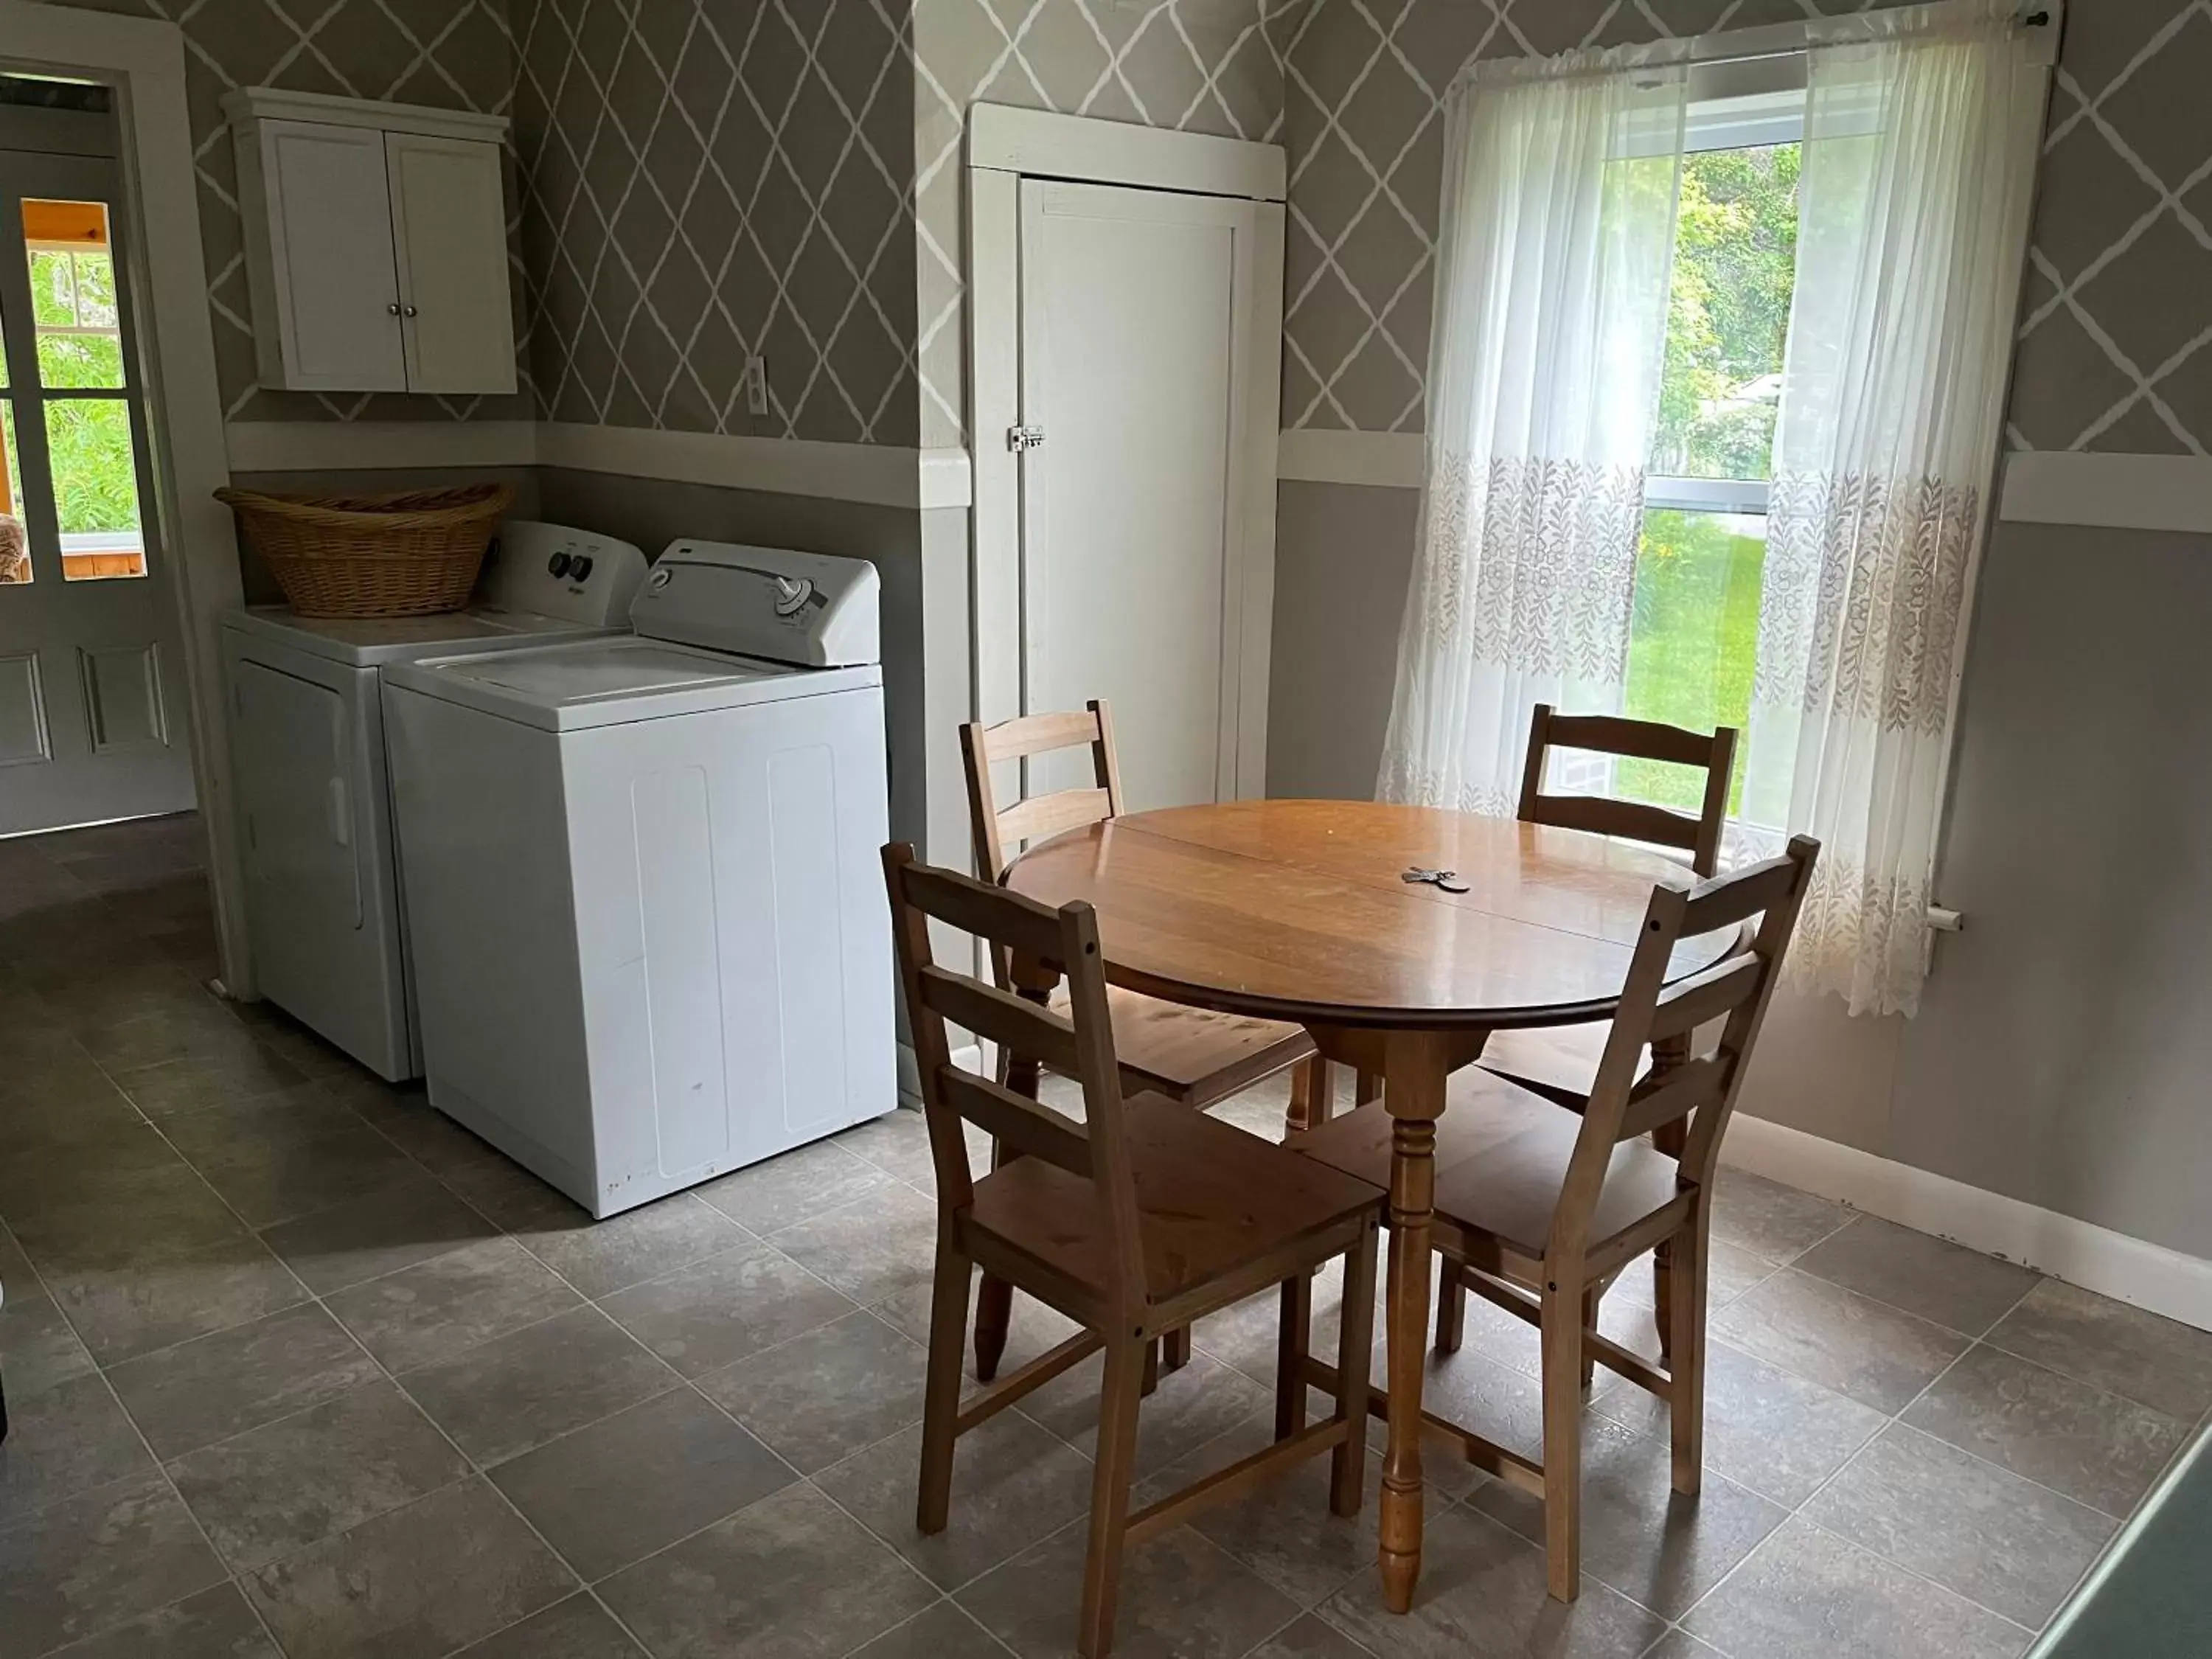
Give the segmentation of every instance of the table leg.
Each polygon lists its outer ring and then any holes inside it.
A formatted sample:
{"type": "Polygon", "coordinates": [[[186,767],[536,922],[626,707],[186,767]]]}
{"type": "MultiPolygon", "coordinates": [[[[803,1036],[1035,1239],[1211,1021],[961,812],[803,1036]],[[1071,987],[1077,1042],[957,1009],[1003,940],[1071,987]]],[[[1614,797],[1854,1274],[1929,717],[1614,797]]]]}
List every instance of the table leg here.
{"type": "MultiPolygon", "coordinates": [[[[1654,1307],[1662,1364],[1671,1360],[1673,1350],[1672,1307],[1674,1279],[1669,1268],[1674,1248],[1670,1242],[1662,1242],[1654,1249],[1654,1307]]],[[[1650,1074],[1654,1081],[1688,1063],[1691,1057],[1689,1036],[1656,1040],[1652,1043],[1650,1074]]],[[[1679,1160],[1686,1146],[1689,1125],[1687,1118],[1679,1118],[1652,1130],[1654,1149],[1679,1160]]]]}
{"type": "Polygon", "coordinates": [[[1420,1441],[1431,1282],[1436,1121],[1444,1110],[1447,1062],[1442,1042],[1420,1033],[1391,1040],[1387,1055],[1385,1104],[1394,1121],[1389,1206],[1391,1226],[1388,1268],[1388,1443],[1382,1468],[1378,1559],[1386,1607],[1395,1613],[1408,1611],[1421,1566],[1423,1502],[1420,1441]]]}

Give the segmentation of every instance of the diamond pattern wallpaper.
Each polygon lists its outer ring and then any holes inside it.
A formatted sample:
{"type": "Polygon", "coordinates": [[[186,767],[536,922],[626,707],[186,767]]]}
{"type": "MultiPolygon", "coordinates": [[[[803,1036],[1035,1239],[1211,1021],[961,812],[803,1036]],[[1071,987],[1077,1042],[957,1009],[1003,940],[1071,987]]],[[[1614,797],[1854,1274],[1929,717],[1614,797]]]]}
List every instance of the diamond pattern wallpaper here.
{"type": "Polygon", "coordinates": [[[522,240],[532,289],[529,349],[544,417],[558,421],[885,445],[916,442],[911,0],[516,0],[520,63],[516,134],[526,179],[522,240]],[[756,414],[745,365],[763,358],[766,410],[756,414]]]}
{"type": "MultiPolygon", "coordinates": [[[[1481,57],[1532,55],[1859,9],[1851,0],[1320,0],[1289,58],[1283,137],[1291,158],[1284,420],[1285,427],[1407,432],[1420,430],[1442,159],[1441,96],[1463,64],[1481,57]]],[[[2055,88],[2008,430],[2013,446],[2203,454],[2212,441],[2212,124],[2203,118],[2203,88],[2212,85],[2212,0],[2083,0],[2070,9],[2055,88]]]]}
{"type": "MultiPolygon", "coordinates": [[[[188,95],[214,337],[225,416],[231,420],[283,421],[528,418],[532,406],[528,386],[507,398],[439,398],[392,394],[312,394],[264,389],[258,381],[233,148],[219,100],[234,87],[264,86],[492,113],[507,113],[514,91],[514,48],[507,0],[64,0],[84,9],[176,21],[185,36],[188,95]]],[[[519,318],[521,283],[516,262],[519,318]]]]}

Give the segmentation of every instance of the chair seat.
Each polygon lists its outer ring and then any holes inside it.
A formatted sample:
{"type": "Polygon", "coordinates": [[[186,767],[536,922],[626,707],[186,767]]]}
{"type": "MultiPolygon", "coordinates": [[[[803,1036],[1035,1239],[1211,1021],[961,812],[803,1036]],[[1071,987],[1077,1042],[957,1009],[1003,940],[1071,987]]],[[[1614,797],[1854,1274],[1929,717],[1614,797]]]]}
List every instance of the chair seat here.
{"type": "MultiPolygon", "coordinates": [[[[1477,1064],[1484,1070],[1510,1079],[1555,1100],[1565,1095],[1585,1100],[1592,1089],[1611,1027],[1608,1021],[1575,1025],[1492,1032],[1477,1064]]],[[[1639,1079],[1650,1071],[1649,1051],[1640,1058],[1637,1075],[1639,1079]]]]}
{"type": "MultiPolygon", "coordinates": [[[[1124,1134],[1140,1213],[1149,1298],[1157,1303],[1240,1270],[1301,1236],[1315,1233],[1381,1206],[1383,1192],[1365,1180],[1315,1163],[1164,1097],[1146,1094],[1124,1099],[1124,1134]]],[[[969,1223],[1102,1296],[1108,1288],[1109,1262],[1102,1217],[1091,1182],[1034,1157],[1015,1160],[976,1182],[969,1223]]]]}
{"type": "MultiPolygon", "coordinates": [[[[1437,1126],[1435,1212],[1446,1222],[1469,1234],[1487,1236],[1528,1259],[1540,1259],[1582,1122],[1546,1100],[1503,1079],[1473,1067],[1453,1079],[1449,1105],[1437,1126]]],[[[1680,1191],[1676,1162],[1639,1139],[1617,1145],[1589,1231],[1592,1245],[1602,1243],[1666,1206],[1680,1191]]],[[[1392,1120],[1379,1103],[1321,1125],[1291,1142],[1297,1153],[1366,1181],[1388,1186],[1391,1158],[1392,1120]]]]}
{"type": "MultiPolygon", "coordinates": [[[[1109,988],[1109,1001],[1115,1050],[1127,1087],[1137,1092],[1157,1092],[1190,1106],[1206,1107],[1224,1100],[1311,1055],[1316,1049],[1303,1027],[1176,1005],[1119,988],[1109,988]]],[[[1052,1000],[1054,1009],[1066,1013],[1065,988],[1052,1000]]]]}

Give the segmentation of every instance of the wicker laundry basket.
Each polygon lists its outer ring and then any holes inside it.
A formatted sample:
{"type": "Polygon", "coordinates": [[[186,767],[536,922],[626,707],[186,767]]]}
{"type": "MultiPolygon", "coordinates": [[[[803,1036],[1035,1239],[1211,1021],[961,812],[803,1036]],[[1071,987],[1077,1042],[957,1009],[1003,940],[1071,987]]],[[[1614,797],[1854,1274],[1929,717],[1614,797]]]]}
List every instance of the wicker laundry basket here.
{"type": "Polygon", "coordinates": [[[216,490],[216,498],[234,509],[249,544],[267,562],[295,612],[310,617],[386,617],[427,615],[458,610],[469,599],[490,539],[514,498],[511,486],[490,483],[453,488],[354,496],[290,496],[233,489],[216,490]]]}

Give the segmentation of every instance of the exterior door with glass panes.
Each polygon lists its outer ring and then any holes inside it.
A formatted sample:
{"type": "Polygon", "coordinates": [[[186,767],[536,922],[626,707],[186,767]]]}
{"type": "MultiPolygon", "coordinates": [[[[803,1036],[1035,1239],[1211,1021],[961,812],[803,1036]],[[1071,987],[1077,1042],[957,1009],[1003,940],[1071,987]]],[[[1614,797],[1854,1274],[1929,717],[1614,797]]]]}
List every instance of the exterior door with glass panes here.
{"type": "Polygon", "coordinates": [[[0,447],[6,457],[0,479],[0,835],[176,811],[193,805],[180,635],[152,514],[142,384],[116,239],[123,224],[119,169],[114,158],[0,148],[0,447]]]}

